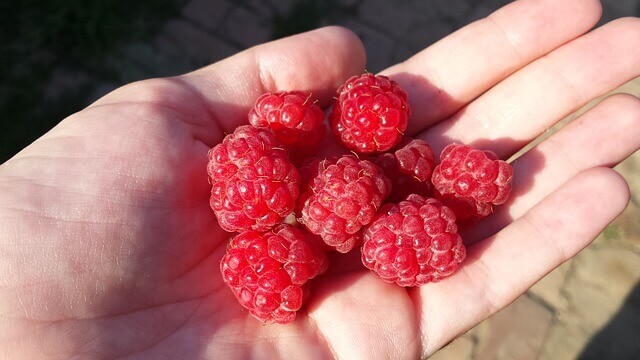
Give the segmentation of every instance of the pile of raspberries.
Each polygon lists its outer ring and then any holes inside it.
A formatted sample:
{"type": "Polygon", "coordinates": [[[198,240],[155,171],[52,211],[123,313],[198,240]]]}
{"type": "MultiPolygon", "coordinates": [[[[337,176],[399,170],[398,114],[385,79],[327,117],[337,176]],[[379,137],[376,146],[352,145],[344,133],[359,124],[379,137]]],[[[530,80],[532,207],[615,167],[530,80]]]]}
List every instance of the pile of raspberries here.
{"type": "Polygon", "coordinates": [[[338,140],[350,153],[342,156],[315,157],[326,135],[323,112],[309,94],[298,91],[267,93],[258,98],[248,117],[250,125],[240,126],[209,152],[207,170],[212,186],[210,204],[222,229],[237,234],[231,239],[220,266],[223,279],[243,307],[259,320],[284,324],[293,321],[308,295],[308,282],[328,269],[327,251],[343,253],[360,250],[363,265],[384,281],[408,288],[441,280],[454,273],[465,258],[466,250],[457,230],[493,213],[493,206],[503,204],[511,192],[512,167],[492,153],[461,144],[450,144],[441,152],[438,163],[430,146],[425,141],[403,137],[411,112],[406,92],[394,81],[384,76],[367,73],[351,78],[338,89],[329,119],[331,130],[338,140]]]}

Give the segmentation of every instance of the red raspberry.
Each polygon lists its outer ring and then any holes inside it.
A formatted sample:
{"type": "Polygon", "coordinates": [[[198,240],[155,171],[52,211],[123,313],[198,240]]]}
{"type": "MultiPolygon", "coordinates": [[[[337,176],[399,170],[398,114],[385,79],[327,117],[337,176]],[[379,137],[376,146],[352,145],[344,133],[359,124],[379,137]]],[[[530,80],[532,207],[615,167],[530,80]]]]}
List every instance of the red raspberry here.
{"type": "Polygon", "coordinates": [[[352,155],[345,155],[319,172],[318,176],[310,181],[312,194],[304,204],[300,221],[313,233],[318,235],[330,246],[335,247],[337,251],[345,253],[351,250],[360,243],[362,226],[370,223],[382,202],[388,195],[390,191],[390,182],[384,175],[381,169],[371,162],[366,160],[360,160],[352,155]]]}
{"type": "Polygon", "coordinates": [[[391,180],[392,186],[392,190],[387,202],[398,202],[405,199],[409,194],[416,194],[424,196],[431,196],[432,185],[430,181],[433,169],[435,165],[435,158],[432,149],[425,141],[415,139],[408,142],[404,146],[392,153],[385,153],[380,155],[374,160],[375,164],[382,168],[386,176],[391,180]]]}
{"type": "Polygon", "coordinates": [[[210,152],[207,170],[212,183],[210,203],[221,227],[226,231],[233,232],[247,230],[265,231],[272,227],[293,211],[299,192],[300,177],[295,167],[289,159],[281,143],[277,141],[271,132],[247,125],[238,127],[233,134],[227,135],[221,144],[216,145],[210,152]]]}
{"type": "Polygon", "coordinates": [[[455,212],[457,219],[463,222],[471,222],[491,214],[493,210],[493,205],[499,205],[504,203],[510,194],[513,171],[510,165],[499,159],[492,151],[481,151],[467,145],[455,144],[449,144],[440,155],[441,162],[434,170],[432,179],[435,189],[436,197],[455,212]]]}
{"type": "Polygon", "coordinates": [[[396,204],[387,204],[380,211],[373,222],[364,230],[362,252],[362,262],[367,268],[387,282],[394,282],[401,286],[409,287],[438,281],[454,273],[466,255],[466,250],[457,231],[454,212],[432,197],[426,199],[418,195],[410,195],[406,200],[396,204]]]}
{"type": "Polygon", "coordinates": [[[323,122],[325,113],[310,99],[311,95],[298,91],[287,92],[267,93],[259,97],[248,116],[251,125],[259,127],[266,127],[272,130],[278,140],[286,146],[292,159],[298,162],[314,154],[325,135],[326,128],[323,122]]]}
{"type": "Polygon", "coordinates": [[[301,212],[307,199],[313,194],[313,189],[315,182],[315,180],[320,172],[324,170],[328,166],[337,162],[338,157],[330,157],[326,158],[315,158],[307,159],[298,169],[301,178],[300,187],[300,195],[299,195],[296,207],[296,214],[301,217],[301,212]]]}
{"type": "Polygon", "coordinates": [[[284,324],[293,321],[302,304],[307,281],[324,272],[328,266],[326,254],[312,241],[314,236],[302,229],[298,229],[286,224],[282,224],[263,234],[253,231],[245,231],[232,239],[226,253],[221,262],[220,267],[224,282],[231,290],[242,306],[246,308],[253,316],[262,321],[273,320],[278,323],[284,324]]]}
{"type": "Polygon", "coordinates": [[[384,76],[367,73],[360,76],[355,76],[350,79],[338,89],[337,94],[329,120],[333,131],[346,147],[360,153],[382,152],[390,149],[401,141],[410,115],[410,109],[406,92],[394,81],[384,76]]]}

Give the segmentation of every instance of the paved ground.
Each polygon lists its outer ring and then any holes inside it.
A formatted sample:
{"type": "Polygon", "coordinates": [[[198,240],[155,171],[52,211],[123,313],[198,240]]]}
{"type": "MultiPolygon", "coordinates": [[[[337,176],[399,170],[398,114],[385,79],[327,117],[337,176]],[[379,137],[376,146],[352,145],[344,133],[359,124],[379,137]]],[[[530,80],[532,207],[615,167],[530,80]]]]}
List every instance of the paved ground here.
{"type": "MultiPolygon", "coordinates": [[[[569,359],[581,356],[587,359],[625,359],[640,355],[640,215],[640,154],[636,154],[617,168],[632,184],[633,198],[629,208],[592,245],[573,260],[551,273],[506,309],[474,328],[433,357],[437,359],[569,359]]],[[[403,59],[465,24],[488,14],[508,1],[500,0],[473,1],[469,0],[439,0],[295,1],[189,0],[178,16],[166,23],[163,29],[152,42],[130,44],[124,51],[125,56],[115,56],[109,60],[123,82],[149,77],[173,75],[205,65],[272,38],[311,26],[319,26],[331,23],[344,25],[355,31],[362,39],[368,52],[368,70],[374,72],[403,59]]],[[[636,13],[640,10],[640,0],[605,0],[605,20],[636,13]]],[[[53,88],[65,90],[64,84],[81,84],[85,76],[60,69],[53,81],[53,88]]],[[[619,90],[640,95],[640,79],[619,90]]],[[[95,98],[117,85],[106,83],[94,90],[95,98]]]]}

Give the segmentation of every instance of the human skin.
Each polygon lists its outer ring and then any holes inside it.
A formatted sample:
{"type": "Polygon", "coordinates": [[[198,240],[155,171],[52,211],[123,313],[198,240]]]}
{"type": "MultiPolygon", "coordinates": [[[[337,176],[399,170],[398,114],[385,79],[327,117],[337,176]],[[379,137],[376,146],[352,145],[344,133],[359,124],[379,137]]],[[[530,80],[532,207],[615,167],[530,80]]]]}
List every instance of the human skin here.
{"type": "MultiPolygon", "coordinates": [[[[218,266],[230,235],[220,229],[208,205],[209,187],[205,171],[208,150],[239,125],[247,123],[246,115],[256,97],[265,92],[297,89],[312,92],[326,108],[339,84],[365,70],[365,54],[359,39],[346,29],[330,27],[261,45],[194,72],[171,78],[145,80],[118,89],[68,118],[0,167],[0,359],[168,358],[380,358],[409,359],[428,356],[482,320],[509,304],[547,273],[588,245],[625,207],[630,196],[626,182],[611,167],[640,148],[640,101],[629,95],[611,96],[515,161],[514,196],[491,217],[464,232],[469,256],[458,272],[443,282],[407,289],[384,283],[360,265],[358,253],[332,256],[333,267],[313,284],[313,295],[292,324],[262,324],[242,310],[220,276],[218,266]]],[[[452,141],[475,144],[507,158],[550,126],[588,101],[640,75],[640,19],[619,19],[585,35],[600,17],[600,4],[594,0],[521,0],[457,32],[410,58],[382,72],[400,82],[410,95],[413,113],[407,134],[430,141],[436,152],[452,141]]]]}

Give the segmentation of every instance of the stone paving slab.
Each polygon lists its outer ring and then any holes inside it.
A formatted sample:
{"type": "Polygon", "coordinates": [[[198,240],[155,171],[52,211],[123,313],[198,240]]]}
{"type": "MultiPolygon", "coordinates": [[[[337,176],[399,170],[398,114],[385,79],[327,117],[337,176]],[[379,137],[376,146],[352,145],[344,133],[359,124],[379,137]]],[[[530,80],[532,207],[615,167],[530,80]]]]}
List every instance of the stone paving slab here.
{"type": "Polygon", "coordinates": [[[377,72],[383,70],[390,63],[390,57],[393,52],[394,46],[394,40],[386,36],[371,26],[353,20],[349,20],[343,24],[356,33],[363,43],[367,54],[367,59],[366,70],[372,72],[377,72]]]}
{"type": "Polygon", "coordinates": [[[531,360],[537,359],[545,338],[546,334],[553,319],[553,312],[549,309],[527,296],[521,296],[509,306],[493,316],[490,321],[483,322],[478,326],[477,343],[473,356],[474,359],[508,359],[531,360]],[[514,319],[527,319],[523,321],[514,321],[514,319]]]}
{"type": "Polygon", "coordinates": [[[550,308],[557,309],[563,309],[567,307],[567,300],[562,291],[564,284],[565,286],[566,277],[571,267],[571,262],[566,262],[556,269],[547,275],[532,287],[528,291],[530,295],[536,297],[541,302],[550,308]]]}
{"type": "Polygon", "coordinates": [[[195,68],[208,65],[222,58],[230,56],[239,51],[240,47],[234,46],[228,42],[214,36],[207,32],[204,28],[200,27],[196,23],[181,19],[176,19],[167,23],[160,35],[173,42],[174,46],[182,50],[181,53],[171,53],[173,57],[180,56],[190,58],[195,68]]]}
{"type": "MultiPolygon", "coordinates": [[[[469,16],[475,7],[479,6],[483,2],[479,1],[474,2],[466,0],[449,0],[445,1],[437,0],[433,1],[417,0],[408,1],[409,6],[415,10],[418,13],[430,18],[434,18],[465,19],[469,16]]],[[[502,1],[503,3],[507,3],[509,1],[502,1]]],[[[497,4],[494,8],[498,8],[497,4]]]]}
{"type": "Polygon", "coordinates": [[[242,7],[236,7],[229,13],[227,18],[222,23],[218,34],[229,41],[238,46],[245,48],[266,42],[270,40],[272,32],[270,19],[266,19],[263,17],[242,7]]]}
{"type": "Polygon", "coordinates": [[[613,1],[603,1],[603,7],[606,14],[617,14],[615,13],[624,14],[634,14],[638,15],[640,8],[640,2],[637,0],[617,0],[613,1]]]}
{"type": "MultiPolygon", "coordinates": [[[[631,328],[626,327],[624,333],[619,325],[606,330],[607,324],[616,317],[632,290],[640,280],[640,255],[626,249],[599,247],[598,241],[578,255],[572,263],[570,274],[562,291],[569,303],[566,309],[557,313],[557,320],[550,329],[540,359],[565,359],[574,358],[579,355],[598,331],[604,329],[608,332],[607,338],[619,336],[636,339],[632,341],[617,341],[614,345],[603,341],[591,345],[590,358],[594,352],[612,354],[617,353],[624,357],[634,353],[640,349],[637,339],[640,339],[640,326],[631,328]]],[[[640,304],[628,304],[630,312],[636,315],[640,314],[640,304]]],[[[640,317],[636,318],[633,322],[640,325],[640,317]]]]}
{"type": "Polygon", "coordinates": [[[476,345],[474,339],[470,336],[464,335],[442,349],[429,358],[432,360],[446,360],[459,359],[463,360],[472,358],[476,345]]]}
{"type": "Polygon", "coordinates": [[[406,6],[403,6],[403,2],[399,2],[384,0],[368,0],[362,4],[366,6],[360,6],[358,16],[359,20],[370,24],[378,29],[385,30],[388,36],[392,36],[397,39],[405,38],[405,35],[411,31],[414,33],[417,23],[426,21],[428,18],[421,16],[421,12],[412,12],[408,11],[406,6]]]}
{"type": "Polygon", "coordinates": [[[207,29],[213,31],[217,31],[224,20],[234,8],[234,2],[228,1],[195,0],[190,0],[182,9],[181,15],[186,18],[190,19],[200,24],[207,29]]]}

